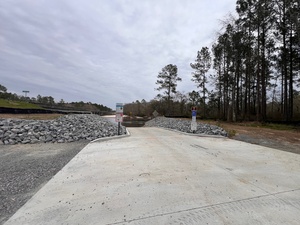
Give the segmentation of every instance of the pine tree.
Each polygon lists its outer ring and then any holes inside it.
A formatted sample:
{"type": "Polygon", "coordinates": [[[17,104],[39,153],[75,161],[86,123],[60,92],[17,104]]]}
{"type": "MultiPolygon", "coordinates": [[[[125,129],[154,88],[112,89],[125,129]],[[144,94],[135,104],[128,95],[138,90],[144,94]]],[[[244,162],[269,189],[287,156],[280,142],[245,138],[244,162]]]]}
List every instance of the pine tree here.
{"type": "Polygon", "coordinates": [[[168,113],[170,116],[170,109],[171,105],[172,95],[176,93],[177,82],[183,80],[178,76],[177,72],[178,72],[177,66],[172,64],[170,64],[162,68],[162,69],[159,73],[157,77],[158,77],[158,81],[157,79],[156,83],[158,85],[160,86],[155,90],[161,91],[159,90],[165,90],[163,93],[162,98],[166,100],[168,105],[168,113]]]}
{"type": "Polygon", "coordinates": [[[202,93],[203,103],[203,112],[205,118],[206,112],[205,114],[206,109],[205,104],[206,106],[206,98],[208,91],[206,87],[206,85],[208,82],[207,76],[206,74],[211,67],[211,56],[208,47],[202,47],[201,51],[197,51],[197,58],[195,59],[195,63],[191,63],[190,66],[196,71],[192,73],[192,80],[196,83],[198,88],[200,88],[200,93],[202,93]]]}

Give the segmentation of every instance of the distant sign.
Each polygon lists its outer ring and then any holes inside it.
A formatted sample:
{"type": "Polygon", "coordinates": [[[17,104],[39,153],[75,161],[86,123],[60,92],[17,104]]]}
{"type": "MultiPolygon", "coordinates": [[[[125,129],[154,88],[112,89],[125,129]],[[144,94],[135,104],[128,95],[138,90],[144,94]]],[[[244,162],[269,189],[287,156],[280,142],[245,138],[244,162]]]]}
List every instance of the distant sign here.
{"type": "Polygon", "coordinates": [[[116,103],[116,114],[115,121],[118,122],[123,122],[123,103],[116,103]]]}
{"type": "Polygon", "coordinates": [[[123,113],[123,103],[116,103],[116,113],[123,113]]]}
{"type": "Polygon", "coordinates": [[[191,125],[191,129],[194,133],[197,129],[197,124],[196,120],[197,112],[197,108],[196,107],[192,107],[192,120],[191,125]]]}
{"type": "Polygon", "coordinates": [[[157,117],[159,114],[156,110],[151,114],[155,117],[157,117]]]}
{"type": "Polygon", "coordinates": [[[116,113],[115,121],[118,122],[123,122],[123,113],[116,113]]]}
{"type": "Polygon", "coordinates": [[[196,131],[197,129],[197,122],[196,121],[192,121],[191,124],[191,129],[192,131],[196,131]]]}
{"type": "Polygon", "coordinates": [[[192,117],[196,117],[197,113],[197,111],[196,110],[192,110],[192,117]]]}

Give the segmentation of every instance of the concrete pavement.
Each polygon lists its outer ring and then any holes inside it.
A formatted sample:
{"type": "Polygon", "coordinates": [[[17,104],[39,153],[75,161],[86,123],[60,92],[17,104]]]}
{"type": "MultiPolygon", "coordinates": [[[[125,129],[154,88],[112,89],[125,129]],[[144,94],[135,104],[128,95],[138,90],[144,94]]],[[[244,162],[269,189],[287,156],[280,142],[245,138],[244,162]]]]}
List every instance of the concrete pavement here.
{"type": "Polygon", "coordinates": [[[52,179],[29,200],[5,225],[25,224],[32,225],[42,224],[46,225],[69,224],[237,224],[300,224],[300,155],[280,151],[268,148],[223,138],[195,137],[157,128],[130,128],[131,137],[92,143],[87,146],[75,157],[52,179]]]}

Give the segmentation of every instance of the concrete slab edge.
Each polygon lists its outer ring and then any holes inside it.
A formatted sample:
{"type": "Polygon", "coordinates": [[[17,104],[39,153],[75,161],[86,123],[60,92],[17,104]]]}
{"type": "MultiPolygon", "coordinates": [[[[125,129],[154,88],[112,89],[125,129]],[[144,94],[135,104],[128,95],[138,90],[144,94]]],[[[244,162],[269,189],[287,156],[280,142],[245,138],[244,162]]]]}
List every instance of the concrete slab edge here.
{"type": "Polygon", "coordinates": [[[121,135],[106,137],[99,138],[91,141],[90,143],[99,142],[111,140],[116,139],[123,138],[131,136],[131,135],[128,129],[126,127],[126,133],[125,135],[121,135]]]}
{"type": "Polygon", "coordinates": [[[229,138],[224,136],[219,135],[215,135],[201,134],[188,133],[173,129],[161,127],[156,127],[159,128],[175,132],[185,135],[193,136],[204,137],[219,138],[229,138]]]}

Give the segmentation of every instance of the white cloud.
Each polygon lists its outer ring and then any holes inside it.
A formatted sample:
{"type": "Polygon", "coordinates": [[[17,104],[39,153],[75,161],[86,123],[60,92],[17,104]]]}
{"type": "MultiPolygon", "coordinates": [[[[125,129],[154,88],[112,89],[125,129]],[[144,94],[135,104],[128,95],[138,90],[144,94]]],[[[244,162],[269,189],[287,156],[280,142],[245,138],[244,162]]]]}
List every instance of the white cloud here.
{"type": "Polygon", "coordinates": [[[201,47],[210,45],[218,28],[218,21],[230,11],[234,12],[235,0],[217,0],[213,2],[206,0],[146,0],[142,1],[134,0],[62,0],[40,1],[27,0],[21,1],[12,0],[0,2],[0,41],[1,45],[0,54],[0,83],[6,86],[9,91],[15,91],[21,94],[23,89],[29,89],[31,96],[42,95],[52,95],[57,101],[62,98],[68,101],[88,101],[103,104],[113,108],[116,102],[129,102],[142,99],[151,100],[158,93],[154,91],[157,75],[161,68],[170,63],[178,65],[179,75],[184,81],[178,85],[178,90],[188,92],[196,88],[191,81],[191,70],[189,64],[194,61],[197,52],[201,47]]]}

